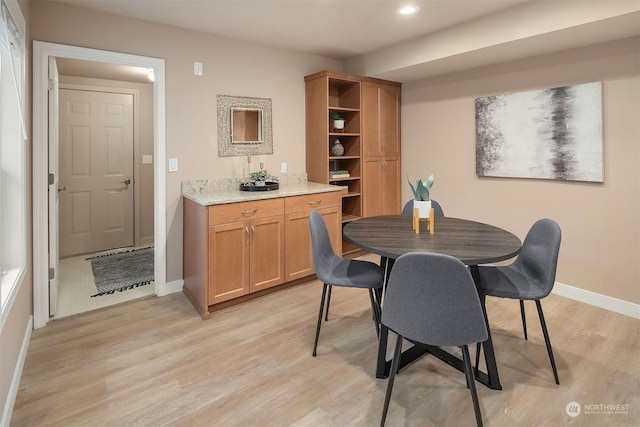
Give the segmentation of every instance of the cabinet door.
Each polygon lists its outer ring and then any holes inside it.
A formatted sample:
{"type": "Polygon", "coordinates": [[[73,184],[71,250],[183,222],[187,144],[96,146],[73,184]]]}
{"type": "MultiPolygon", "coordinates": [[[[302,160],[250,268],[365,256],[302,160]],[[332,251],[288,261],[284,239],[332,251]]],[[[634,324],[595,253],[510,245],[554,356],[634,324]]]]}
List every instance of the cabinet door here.
{"type": "Polygon", "coordinates": [[[235,298],[249,293],[249,267],[250,253],[249,249],[250,221],[242,221],[218,225],[209,227],[209,281],[208,304],[210,305],[235,298]]]}
{"type": "MultiPolygon", "coordinates": [[[[285,264],[285,280],[290,281],[314,274],[312,257],[311,240],[309,228],[309,211],[301,212],[291,213],[286,216],[285,233],[286,237],[285,246],[286,259],[285,264]]],[[[331,207],[318,210],[322,215],[328,230],[332,246],[334,250],[337,254],[341,254],[341,207],[331,207]]]]}
{"type": "Polygon", "coordinates": [[[363,139],[363,156],[397,156],[400,152],[400,88],[396,86],[383,85],[369,82],[364,82],[363,87],[362,105],[363,123],[362,135],[363,139]]]}
{"type": "Polygon", "coordinates": [[[391,215],[400,213],[400,163],[398,158],[370,158],[364,160],[363,199],[363,212],[365,217],[380,215],[391,215]]]}
{"type": "Polygon", "coordinates": [[[284,216],[280,215],[276,216],[257,219],[250,221],[250,293],[263,289],[278,285],[284,283],[284,216]]]}

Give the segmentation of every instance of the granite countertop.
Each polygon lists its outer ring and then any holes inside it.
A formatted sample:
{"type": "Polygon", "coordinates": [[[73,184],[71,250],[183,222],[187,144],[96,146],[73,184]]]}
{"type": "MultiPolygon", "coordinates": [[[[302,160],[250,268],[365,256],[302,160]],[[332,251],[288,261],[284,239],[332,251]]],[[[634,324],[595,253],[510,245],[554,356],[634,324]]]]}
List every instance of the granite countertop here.
{"type": "Polygon", "coordinates": [[[257,200],[285,197],[327,192],[336,191],[340,191],[339,186],[309,182],[298,182],[280,183],[279,190],[265,191],[240,191],[237,186],[235,189],[227,188],[218,189],[208,185],[199,187],[190,183],[183,183],[183,189],[182,193],[183,197],[187,198],[203,206],[215,205],[257,200]]]}

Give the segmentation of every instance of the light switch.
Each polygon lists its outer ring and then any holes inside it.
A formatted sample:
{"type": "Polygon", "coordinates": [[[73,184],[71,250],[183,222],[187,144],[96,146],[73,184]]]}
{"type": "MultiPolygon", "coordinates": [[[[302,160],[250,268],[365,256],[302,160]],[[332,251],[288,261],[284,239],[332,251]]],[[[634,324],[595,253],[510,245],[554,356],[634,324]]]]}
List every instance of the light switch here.
{"type": "Polygon", "coordinates": [[[153,163],[152,159],[152,155],[143,155],[142,158],[142,163],[145,164],[151,164],[153,163]]]}
{"type": "Polygon", "coordinates": [[[282,162],[281,164],[281,168],[280,172],[283,173],[287,173],[287,164],[286,162],[282,162]]]}
{"type": "Polygon", "coordinates": [[[178,159],[176,158],[169,158],[168,160],[169,166],[168,168],[169,172],[177,172],[178,170],[178,159]]]}
{"type": "Polygon", "coordinates": [[[194,75],[198,76],[202,76],[203,74],[203,64],[200,62],[194,62],[194,75]]]}

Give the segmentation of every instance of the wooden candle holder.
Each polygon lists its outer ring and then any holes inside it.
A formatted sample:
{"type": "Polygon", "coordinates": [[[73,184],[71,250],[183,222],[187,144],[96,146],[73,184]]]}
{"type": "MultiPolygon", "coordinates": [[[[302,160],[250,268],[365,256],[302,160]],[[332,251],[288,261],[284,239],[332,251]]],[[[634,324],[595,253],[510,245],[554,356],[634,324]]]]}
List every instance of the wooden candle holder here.
{"type": "Polygon", "coordinates": [[[417,235],[420,233],[420,221],[421,219],[425,220],[426,224],[426,228],[430,234],[434,234],[434,221],[435,213],[434,208],[431,208],[429,218],[420,218],[419,213],[419,209],[414,207],[413,212],[413,229],[417,235]]]}

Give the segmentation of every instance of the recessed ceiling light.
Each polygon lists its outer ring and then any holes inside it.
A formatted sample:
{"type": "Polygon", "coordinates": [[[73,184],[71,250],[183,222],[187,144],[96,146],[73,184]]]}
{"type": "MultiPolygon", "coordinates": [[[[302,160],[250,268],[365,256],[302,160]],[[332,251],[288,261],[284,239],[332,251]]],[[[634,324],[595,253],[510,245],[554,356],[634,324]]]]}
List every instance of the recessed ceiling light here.
{"type": "Polygon", "coordinates": [[[415,5],[405,5],[397,9],[397,13],[403,15],[409,15],[417,13],[419,11],[419,7],[415,5]]]}

